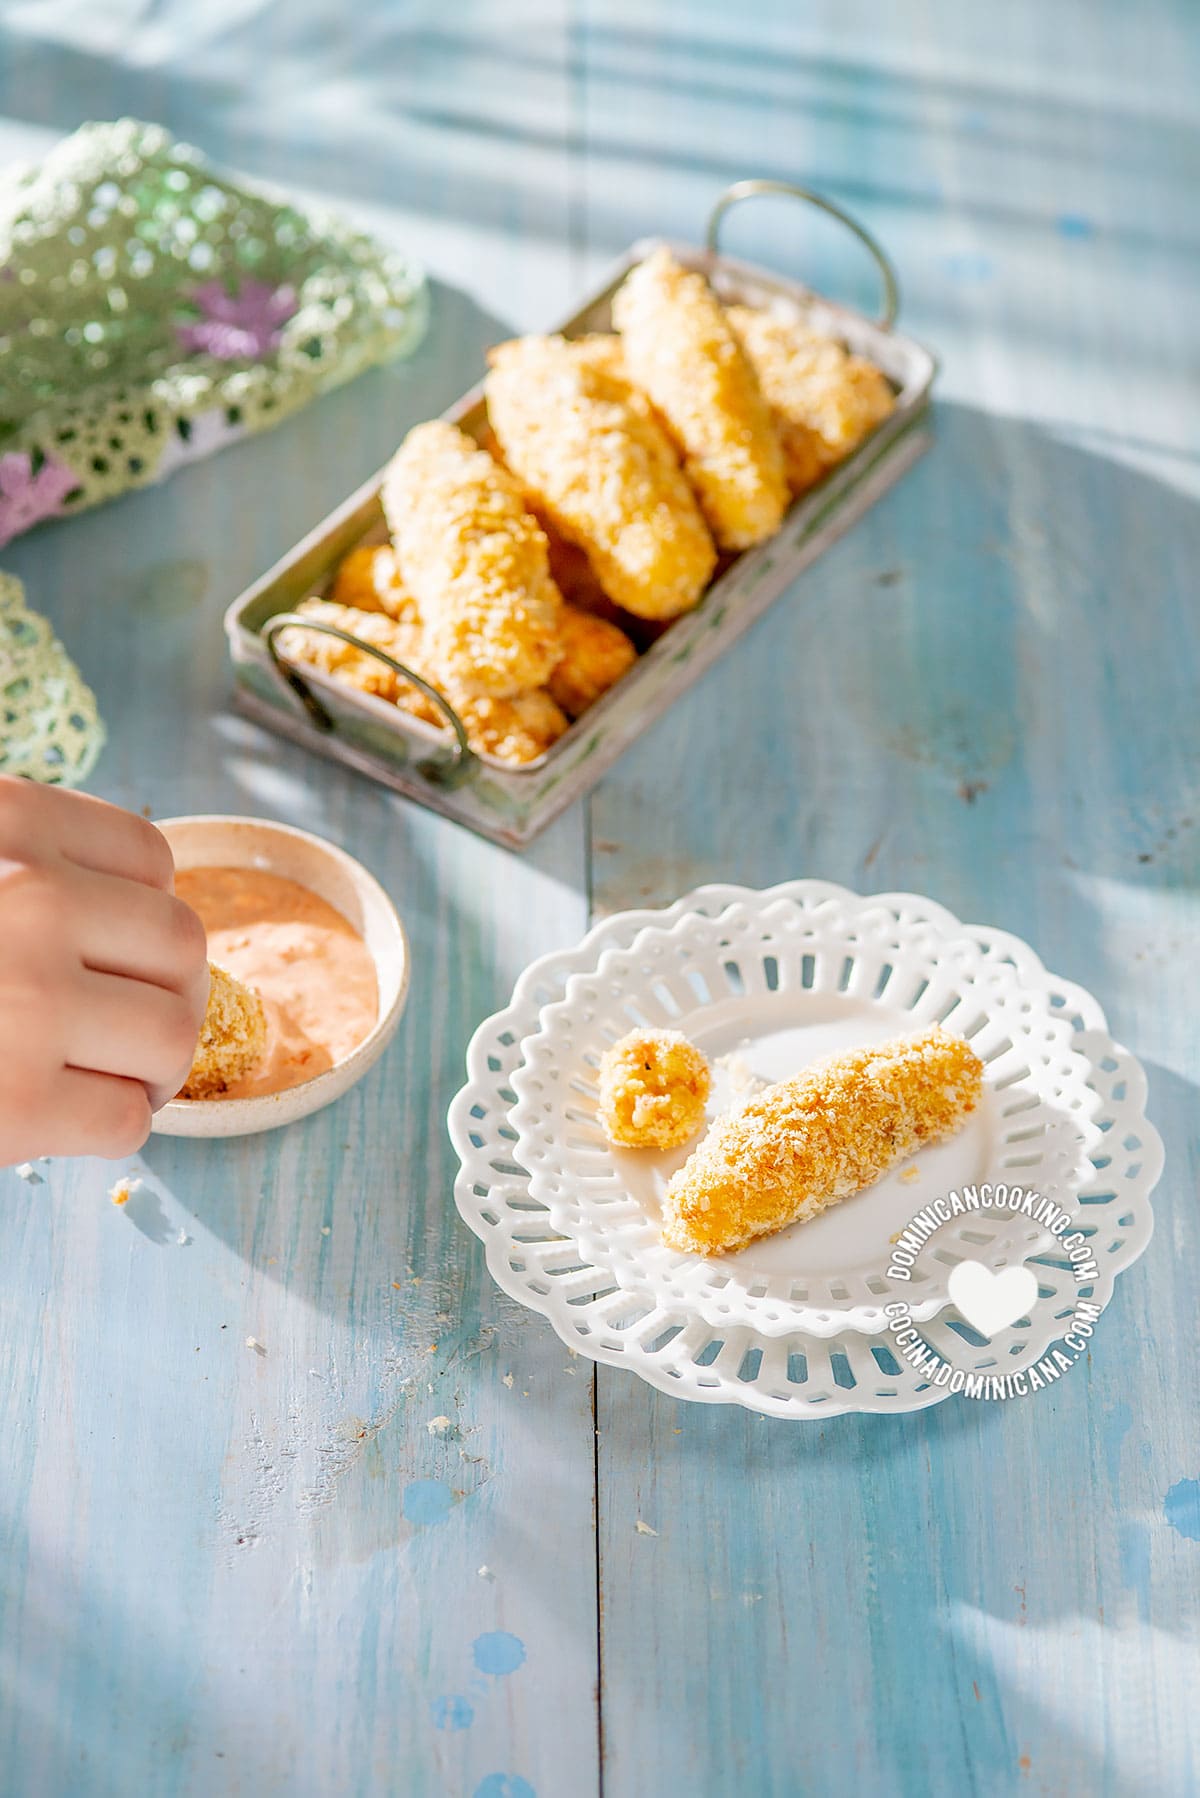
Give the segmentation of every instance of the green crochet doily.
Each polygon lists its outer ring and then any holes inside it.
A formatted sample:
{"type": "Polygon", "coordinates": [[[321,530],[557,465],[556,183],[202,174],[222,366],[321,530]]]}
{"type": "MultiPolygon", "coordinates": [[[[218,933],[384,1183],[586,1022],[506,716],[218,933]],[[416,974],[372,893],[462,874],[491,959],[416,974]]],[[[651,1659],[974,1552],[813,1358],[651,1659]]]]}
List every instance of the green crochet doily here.
{"type": "Polygon", "coordinates": [[[105,730],[98,714],[95,697],[57,639],[47,620],[26,606],[23,587],[16,578],[0,572],[0,772],[73,787],[87,778],[105,741],[105,730]]]}
{"type": "Polygon", "coordinates": [[[34,167],[0,172],[0,544],[46,517],[61,516],[155,479],[238,435],[270,426],[318,394],[377,362],[414,349],[425,328],[428,301],[422,277],[410,262],[330,214],[296,207],[284,197],[221,175],[198,152],[155,125],[125,120],[82,126],[34,167]]]}

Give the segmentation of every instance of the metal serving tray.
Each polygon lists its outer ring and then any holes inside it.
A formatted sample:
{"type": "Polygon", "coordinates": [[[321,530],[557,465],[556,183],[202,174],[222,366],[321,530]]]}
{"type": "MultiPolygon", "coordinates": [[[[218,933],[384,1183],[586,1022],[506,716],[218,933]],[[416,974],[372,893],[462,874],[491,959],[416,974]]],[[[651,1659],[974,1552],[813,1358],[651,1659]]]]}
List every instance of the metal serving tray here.
{"type": "MultiPolygon", "coordinates": [[[[859,224],[823,198],[781,182],[741,182],[721,196],[709,221],[706,250],[671,241],[670,250],[686,265],[704,271],[723,300],[763,306],[781,298],[799,306],[816,327],[839,337],[882,369],[896,388],[896,410],[813,490],[794,501],[777,536],[737,556],[715,579],[696,608],[672,621],[624,676],[538,760],[518,768],[472,751],[449,707],[427,688],[448,719],[442,730],[316,670],[284,661],[277,648],[277,633],[300,599],[326,590],[341,559],[358,543],[387,541],[379,497],[381,470],[231,605],[225,617],[241,710],[273,729],[511,847],[523,847],[548,821],[592,786],[632,741],[762,613],[812,560],[857,520],[927,447],[925,416],[936,361],[926,349],[891,329],[897,307],[896,278],[883,251],[859,224]],[[718,247],[719,220],[733,203],[762,192],[787,192],[838,217],[871,250],[883,278],[886,305],[878,322],[815,295],[799,284],[727,256],[718,247]]],[[[597,290],[556,329],[569,337],[611,328],[610,301],[628,271],[663,239],[635,243],[606,274],[597,290]]],[[[482,386],[477,385],[443,415],[476,437],[487,427],[482,386]]]]}

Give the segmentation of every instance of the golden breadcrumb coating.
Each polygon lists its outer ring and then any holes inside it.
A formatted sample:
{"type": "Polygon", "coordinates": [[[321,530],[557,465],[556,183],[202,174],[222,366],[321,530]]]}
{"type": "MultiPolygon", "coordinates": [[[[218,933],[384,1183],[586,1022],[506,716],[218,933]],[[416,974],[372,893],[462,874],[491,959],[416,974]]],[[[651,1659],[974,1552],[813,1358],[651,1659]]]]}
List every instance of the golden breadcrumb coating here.
{"type": "Polygon", "coordinates": [[[662,1238],[671,1248],[703,1254],[721,1253],[810,1217],[872,1184],[892,1163],[957,1130],[977,1105],[982,1091],[983,1065],[968,1044],[934,1025],[917,1033],[820,1060],[793,1079],[771,1086],[738,1112],[721,1116],[667,1186],[663,1209],[662,1238]]]}
{"type": "Polygon", "coordinates": [[[772,535],[781,524],[789,499],[783,453],[772,417],[754,371],[719,304],[702,275],[684,269],[664,247],[633,269],[615,295],[612,308],[630,378],[647,394],[671,431],[718,546],[732,551],[747,548],[772,535]]]}
{"type": "Polygon", "coordinates": [[[895,408],[895,394],[882,372],[864,358],[849,353],[840,343],[776,312],[737,306],[728,308],[727,316],[753,365],[770,406],[783,443],[790,487],[797,493],[807,489],[831,467],[846,457],[895,408]]]}
{"type": "Polygon", "coordinates": [[[699,1130],[712,1083],[706,1057],[678,1030],[634,1029],[603,1053],[600,1061],[598,1119],[608,1141],[621,1146],[666,1149],[684,1145],[699,1130]]]}
{"type": "Polygon", "coordinates": [[[675,616],[696,604],[716,564],[711,538],[667,434],[648,407],[630,404],[631,388],[561,337],[524,337],[491,350],[486,390],[489,416],[506,462],[538,509],[569,539],[585,549],[603,589],[614,601],[635,615],[660,618],[675,616]]]}
{"type": "Polygon", "coordinates": [[[471,749],[517,765],[531,762],[544,753],[569,728],[569,720],[547,690],[537,690],[507,699],[447,694],[462,719],[471,749]]]}
{"type": "MultiPolygon", "coordinates": [[[[289,659],[305,662],[364,692],[374,694],[431,721],[442,722],[441,714],[414,686],[402,680],[377,659],[320,632],[289,626],[278,637],[279,652],[289,659]]],[[[402,622],[381,614],[310,597],[296,607],[297,613],[346,631],[375,646],[428,679],[423,666],[423,633],[419,624],[402,622]]]]}
{"type": "Polygon", "coordinates": [[[551,675],[547,690],[569,718],[577,718],[631,668],[636,658],[635,646],[619,627],[605,619],[570,605],[564,605],[560,627],[562,658],[551,675]]]}
{"type": "Polygon", "coordinates": [[[557,636],[561,599],[550,573],[545,534],[526,508],[519,481],[461,431],[443,420],[414,427],[384,474],[382,499],[403,576],[414,594],[426,629],[428,653],[443,679],[472,694],[509,697],[543,685],[560,654],[557,636]]]}
{"type": "MultiPolygon", "coordinates": [[[[461,717],[471,749],[519,764],[534,760],[565,732],[569,721],[547,691],[537,690],[505,700],[470,694],[440,677],[430,660],[425,634],[420,626],[316,599],[307,599],[296,608],[299,613],[347,631],[384,650],[445,695],[461,717]]],[[[411,715],[446,729],[445,717],[422,691],[399,677],[374,658],[323,634],[292,625],[279,634],[279,647],[284,656],[319,668],[346,684],[387,699],[411,715]]]]}
{"type": "Polygon", "coordinates": [[[418,623],[420,616],[415,597],[403,582],[394,549],[388,545],[360,545],[349,551],[338,566],[328,596],[331,602],[351,606],[363,611],[381,611],[402,622],[418,623]]]}
{"type": "Polygon", "coordinates": [[[630,390],[635,404],[643,411],[653,411],[649,398],[632,381],[625,359],[622,339],[617,332],[586,333],[569,341],[576,358],[612,378],[623,382],[630,390]]]}
{"type": "Polygon", "coordinates": [[[215,1098],[261,1062],[267,1046],[267,1026],[265,1010],[258,993],[215,964],[210,964],[210,988],[205,1016],[192,1066],[180,1096],[192,1100],[215,1098]]]}

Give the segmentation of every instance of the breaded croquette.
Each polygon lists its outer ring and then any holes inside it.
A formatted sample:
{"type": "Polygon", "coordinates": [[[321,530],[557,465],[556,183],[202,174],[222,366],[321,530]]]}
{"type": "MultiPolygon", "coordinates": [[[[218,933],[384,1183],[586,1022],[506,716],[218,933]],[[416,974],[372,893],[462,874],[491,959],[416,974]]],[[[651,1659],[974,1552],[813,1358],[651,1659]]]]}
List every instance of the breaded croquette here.
{"type": "Polygon", "coordinates": [[[210,987],[206,1012],[192,1066],[179,1097],[194,1100],[218,1097],[262,1060],[267,1047],[267,1020],[260,995],[215,964],[210,964],[210,987]]]}
{"type": "Polygon", "coordinates": [[[720,549],[739,550],[761,542],[779,529],[789,498],[782,448],[760,384],[723,311],[702,275],[685,269],[662,247],[633,269],[614,297],[612,308],[630,377],[647,394],[676,441],[688,476],[720,549]]]}
{"type": "Polygon", "coordinates": [[[767,1088],[740,1111],[720,1117],[666,1187],[661,1235],[668,1246],[683,1252],[717,1255],[811,1217],[873,1183],[889,1166],[923,1146],[955,1132],[979,1103],[984,1066],[966,1042],[933,1025],[916,1033],[823,1059],[792,1079],[767,1088]]]}
{"type": "Polygon", "coordinates": [[[598,1119],[609,1141],[619,1146],[665,1149],[681,1146],[696,1134],[702,1123],[711,1085],[708,1063],[702,1053],[679,1030],[635,1028],[604,1052],[600,1060],[598,1119]]]}
{"type": "Polygon", "coordinates": [[[792,492],[802,492],[854,449],[872,429],[895,409],[895,396],[885,376],[869,360],[850,353],[835,340],[777,312],[738,306],[727,309],[727,315],[756,371],[774,417],[783,445],[792,492]]]}
{"type": "Polygon", "coordinates": [[[362,611],[381,611],[400,622],[419,623],[420,617],[416,600],[401,578],[395,552],[390,544],[382,545],[359,545],[349,551],[337,568],[328,596],[331,602],[351,606],[362,611]]]}
{"type": "Polygon", "coordinates": [[[569,720],[547,690],[536,690],[507,699],[447,694],[463,722],[471,748],[477,753],[493,755],[500,760],[519,765],[531,762],[544,753],[569,728],[569,720]]]}
{"type": "MultiPolygon", "coordinates": [[[[430,720],[440,722],[441,715],[419,690],[406,683],[382,662],[325,633],[289,626],[279,633],[278,646],[281,654],[290,659],[305,662],[364,692],[384,698],[430,720]]],[[[310,597],[295,607],[299,614],[346,631],[371,644],[423,675],[423,636],[420,624],[400,622],[383,614],[310,597]]]]}
{"type": "Polygon", "coordinates": [[[543,510],[563,535],[584,548],[605,593],[628,612],[645,617],[666,618],[690,609],[700,597],[715,565],[715,553],[708,531],[667,434],[647,406],[631,404],[631,389],[563,338],[530,336],[503,344],[492,350],[485,388],[490,418],[506,462],[539,510],[543,510]]]}
{"type": "Polygon", "coordinates": [[[466,693],[509,698],[544,684],[560,654],[557,633],[562,600],[549,572],[546,536],[526,508],[518,480],[462,432],[443,420],[414,427],[384,474],[382,500],[405,581],[414,593],[425,626],[427,652],[440,677],[466,693]]]}
{"type": "Polygon", "coordinates": [[[560,627],[562,657],[550,677],[547,690],[569,718],[577,718],[626,673],[636,659],[635,647],[626,634],[614,623],[570,605],[564,605],[560,627]]]}
{"type": "MultiPolygon", "coordinates": [[[[385,651],[445,695],[461,717],[472,750],[520,764],[536,759],[568,728],[568,719],[548,692],[539,690],[505,699],[468,694],[441,678],[430,663],[422,627],[310,598],[296,608],[301,615],[340,628],[385,651]]],[[[322,633],[291,625],[279,634],[279,649],[284,656],[322,669],[346,684],[376,694],[426,722],[445,727],[445,717],[429,697],[374,658],[322,633]]]]}
{"type": "Polygon", "coordinates": [[[621,381],[633,393],[635,403],[643,410],[652,409],[648,397],[633,385],[625,361],[621,338],[616,332],[586,334],[569,340],[575,358],[611,378],[621,381]]]}

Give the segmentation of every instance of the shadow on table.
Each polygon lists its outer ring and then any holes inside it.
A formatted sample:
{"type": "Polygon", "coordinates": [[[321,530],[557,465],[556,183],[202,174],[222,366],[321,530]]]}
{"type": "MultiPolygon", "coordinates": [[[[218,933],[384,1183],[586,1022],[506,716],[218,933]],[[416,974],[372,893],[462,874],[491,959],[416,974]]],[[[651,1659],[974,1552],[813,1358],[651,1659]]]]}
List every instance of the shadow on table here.
{"type": "Polygon", "coordinates": [[[985,1403],[956,1398],[908,1417],[842,1417],[790,1428],[731,1410],[685,1405],[603,1369],[598,1400],[606,1737],[633,1754],[655,1733],[662,1762],[709,1769],[709,1790],[755,1749],[755,1704],[745,1713],[744,1692],[768,1691],[798,1626],[821,1659],[816,1690],[793,1690],[764,1726],[805,1790],[836,1790],[848,1719],[856,1743],[868,1743],[885,1790],[907,1791],[920,1766],[1014,1790],[1025,1770],[1045,1790],[1097,1789],[1120,1797],[1193,1790],[1190,1679],[1195,1663],[1192,1545],[1163,1521],[1167,1487],[1198,1472],[1190,1410],[1178,1398],[1200,1375],[1192,1318],[1198,1227],[1180,1181],[1195,1154],[1196,1085],[1148,1062],[1149,1114],[1165,1138],[1167,1172],[1155,1195],[1159,1226],[1143,1260],[1119,1280],[1090,1355],[1047,1391],[1023,1400],[985,1403]],[[708,1586],[707,1625],[689,1675],[705,1689],[704,1727],[677,1704],[669,1675],[648,1712],[641,1631],[700,1571],[708,1586]],[[658,1527],[652,1561],[628,1555],[631,1493],[639,1488],[640,1511],[658,1527]],[[839,1727],[824,1721],[822,1691],[851,1695],[839,1727]]]}
{"type": "MultiPolygon", "coordinates": [[[[1194,628],[1177,579],[1181,543],[1200,542],[1200,511],[1191,497],[1137,470],[1063,442],[1034,424],[942,404],[933,451],[621,760],[592,800],[594,909],[670,900],[701,878],[766,884],[804,870],[864,885],[933,892],[958,911],[1023,931],[1047,957],[1103,991],[1105,893],[1112,882],[1128,889],[1193,883],[1200,832],[1200,714],[1193,702],[1194,663],[1176,648],[1194,628]],[[758,785],[755,807],[738,803],[746,764],[728,748],[751,734],[778,781],[758,785]],[[887,816],[868,871],[864,863],[880,781],[887,782],[887,816]],[[791,704],[798,665],[806,666],[806,706],[791,704]],[[721,728],[713,728],[713,680],[721,681],[721,728]],[[737,817],[737,830],[717,839],[713,819],[737,817]],[[1116,753],[1132,737],[1138,758],[1116,753]]],[[[357,1241],[399,1203],[410,1216],[388,1239],[417,1255],[423,1213],[437,1217],[436,1268],[406,1264],[387,1270],[400,1282],[429,1277],[453,1311],[456,1287],[479,1253],[448,1213],[452,1169],[442,1124],[472,1028],[506,997],[512,972],[503,953],[509,858],[350,774],[232,720],[218,766],[229,805],[258,809],[272,777],[295,798],[278,815],[326,832],[372,862],[372,840],[401,841],[404,891],[396,894],[413,938],[414,985],[400,1038],[379,1068],[333,1110],[276,1134],[206,1151],[214,1172],[197,1214],[259,1268],[337,1316],[355,1302],[330,1244],[316,1260],[286,1253],[275,1231],[286,1223],[291,1242],[320,1229],[333,1190],[354,1207],[357,1241]]],[[[411,370],[402,412],[371,406],[365,463],[380,461],[413,419],[434,411],[478,372],[484,348],[507,328],[460,293],[440,289],[425,371],[411,370]]],[[[573,884],[579,814],[573,810],[523,857],[525,868],[573,884]]],[[[167,1185],[194,1172],[200,1145],[152,1140],[145,1160],[167,1185]]],[[[353,411],[351,389],[305,414],[317,442],[335,402],[353,411]]],[[[330,473],[330,504],[348,483],[330,473]]],[[[271,438],[259,440],[269,483],[271,438]]]]}
{"type": "Polygon", "coordinates": [[[1200,561],[1200,500],[1177,485],[1035,423],[948,401],[935,405],[933,447],[845,537],[829,549],[753,629],[621,759],[592,800],[594,907],[605,914],[632,904],[664,904],[700,882],[733,878],[758,886],[810,872],[860,888],[926,891],[962,915],[1029,930],[1052,966],[1056,940],[1077,949],[1064,925],[1079,887],[1099,881],[1134,890],[1195,884],[1200,861],[1200,713],[1193,701],[1200,642],[1185,571],[1200,561]]]}
{"type": "MultiPolygon", "coordinates": [[[[963,915],[1000,921],[1101,994],[1135,995],[1112,920],[1139,889],[1194,885],[1200,722],[1193,701],[1192,621],[1177,576],[1197,538],[1197,505],[1185,492],[1026,423],[942,405],[935,449],[893,494],[801,581],[718,670],[721,726],[703,682],[628,753],[592,802],[597,907],[668,900],[701,877],[764,884],[805,870],[864,885],[933,892],[963,915]],[[750,738],[777,777],[744,806],[745,762],[728,748],[750,738]],[[714,838],[714,819],[737,817],[737,833],[714,838]],[[805,668],[806,705],[795,706],[796,668],[805,668]]],[[[1063,1734],[1052,1705],[1019,1683],[1007,1642],[1053,1641],[1077,1618],[1116,1668],[1104,1606],[1128,1602],[1128,1581],[1108,1593],[1097,1536],[1117,1499],[1105,1486],[1106,1404],[1140,1405],[1151,1370],[1152,1320],[1129,1332],[1135,1300],[1180,1272],[1161,1243],[1119,1289],[1096,1348],[1094,1380],[1082,1367],[1036,1399],[986,1405],[956,1400],[904,1419],[847,1418],[796,1431],[739,1413],[681,1406],[607,1369],[600,1375],[600,1495],[604,1566],[606,1708],[627,1723],[641,1701],[629,1633],[645,1610],[646,1584],[613,1548],[641,1479],[659,1494],[656,1589],[686,1590],[709,1555],[779,1587],[761,1607],[720,1611],[721,1662],[705,1661],[716,1720],[730,1668],[756,1667],[796,1610],[827,1620],[845,1600],[828,1575],[859,1542],[871,1568],[863,1625],[892,1682],[884,1716],[918,1765],[931,1683],[941,1724],[953,1733],[973,1676],[984,1695],[964,1769],[1015,1763],[1012,1733],[1063,1734]],[[909,1659],[895,1652],[898,1627],[923,1650],[909,1659]],[[779,1557],[800,1529],[806,1552],[779,1557]],[[707,1535],[673,1523],[703,1516],[707,1535]]],[[[307,801],[327,799],[326,828],[351,812],[402,835],[416,978],[403,1034],[378,1071],[331,1111],[275,1136],[208,1149],[195,1217],[260,1282],[282,1287],[374,1347],[367,1357],[415,1379],[422,1357],[508,1356],[525,1333],[544,1348],[545,1326],[490,1290],[481,1251],[453,1215],[443,1119],[471,1027],[506,996],[505,915],[530,889],[504,880],[510,861],[361,782],[263,742],[261,756],[302,771],[307,801]]],[[[1195,1108],[1193,1089],[1170,1076],[1152,1086],[1151,1111],[1180,1155],[1195,1108]]],[[[145,1161],[163,1183],[194,1191],[197,1145],[154,1141],[145,1161]]],[[[533,848],[527,867],[571,882],[574,812],[533,848]]],[[[1148,923],[1143,982],[1150,1001],[1179,989],[1148,923]]],[[[1081,1727],[1071,1753],[1111,1791],[1128,1791],[1081,1727]]],[[[686,1705],[678,1709],[680,1766],[705,1739],[686,1705]]],[[[548,1421],[543,1452],[552,1458],[559,1440],[548,1421]]]]}

